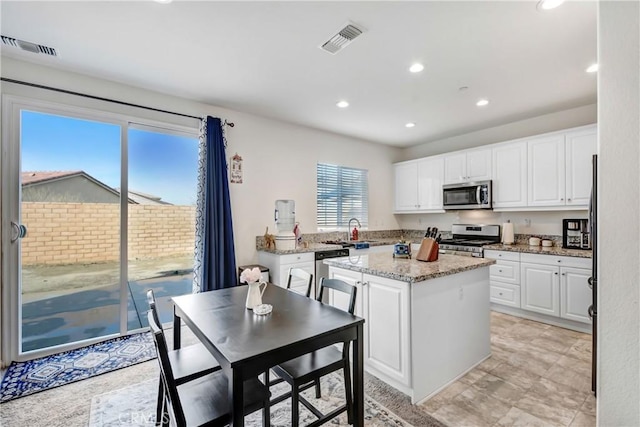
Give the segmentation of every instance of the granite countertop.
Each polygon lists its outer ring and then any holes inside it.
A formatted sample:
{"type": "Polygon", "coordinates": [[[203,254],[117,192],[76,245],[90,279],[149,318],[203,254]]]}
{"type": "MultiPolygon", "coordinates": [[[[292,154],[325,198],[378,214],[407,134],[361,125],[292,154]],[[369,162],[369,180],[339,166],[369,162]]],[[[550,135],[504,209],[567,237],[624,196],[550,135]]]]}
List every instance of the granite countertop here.
{"type": "MultiPolygon", "coordinates": [[[[292,250],[280,250],[263,248],[259,248],[256,250],[271,253],[279,255],[297,253],[314,252],[338,249],[343,249],[341,245],[318,243],[308,243],[306,248],[302,246],[292,250]]],[[[389,245],[393,245],[399,241],[399,239],[390,238],[386,239],[381,239],[380,238],[373,240],[359,240],[359,242],[369,242],[370,247],[389,245]]],[[[417,241],[409,239],[405,239],[413,243],[419,243],[422,241],[417,241]]]]}
{"type": "Polygon", "coordinates": [[[511,245],[496,244],[483,246],[483,250],[494,250],[525,253],[538,254],[552,255],[585,258],[592,258],[592,250],[566,249],[559,246],[546,247],[538,246],[530,246],[526,244],[515,244],[511,245]]]}
{"type": "Polygon", "coordinates": [[[432,262],[426,262],[403,258],[394,258],[392,254],[378,253],[365,255],[353,255],[348,257],[327,259],[323,261],[327,265],[374,275],[400,281],[414,283],[488,266],[496,262],[490,259],[441,254],[438,261],[432,262]]]}

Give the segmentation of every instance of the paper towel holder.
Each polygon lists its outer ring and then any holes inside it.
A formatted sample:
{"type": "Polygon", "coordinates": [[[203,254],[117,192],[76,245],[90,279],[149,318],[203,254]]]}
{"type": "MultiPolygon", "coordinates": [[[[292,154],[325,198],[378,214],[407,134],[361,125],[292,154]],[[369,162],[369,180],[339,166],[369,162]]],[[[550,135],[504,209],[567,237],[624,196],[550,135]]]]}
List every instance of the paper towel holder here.
{"type": "Polygon", "coordinates": [[[510,245],[515,243],[514,234],[514,228],[513,223],[511,223],[509,219],[506,224],[505,222],[502,227],[502,243],[505,245],[510,245]]]}

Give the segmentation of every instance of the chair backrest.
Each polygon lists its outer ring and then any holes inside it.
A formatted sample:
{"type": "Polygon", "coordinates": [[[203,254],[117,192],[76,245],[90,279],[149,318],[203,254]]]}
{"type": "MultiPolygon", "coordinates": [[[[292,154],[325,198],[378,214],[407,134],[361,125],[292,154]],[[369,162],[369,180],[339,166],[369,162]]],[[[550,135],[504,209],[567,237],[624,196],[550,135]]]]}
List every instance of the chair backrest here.
{"type": "Polygon", "coordinates": [[[158,312],[157,310],[157,306],[153,290],[148,288],[147,293],[147,300],[149,307],[150,311],[153,315],[156,324],[160,326],[161,331],[162,330],[158,312]]]}
{"type": "Polygon", "coordinates": [[[307,283],[307,287],[306,296],[310,297],[312,287],[313,283],[313,274],[309,273],[301,268],[290,268],[289,271],[287,285],[287,289],[290,289],[292,279],[295,278],[305,281],[307,283]]]}
{"type": "Polygon", "coordinates": [[[322,302],[323,295],[325,288],[344,293],[349,295],[349,301],[348,310],[347,310],[350,314],[354,314],[357,288],[339,279],[335,279],[321,278],[319,294],[318,293],[317,300],[322,302]]]}
{"type": "Polygon", "coordinates": [[[168,353],[168,349],[165,337],[161,327],[153,315],[153,310],[149,310],[147,317],[156,348],[161,376],[161,381],[163,381],[166,397],[172,408],[177,426],[182,426],[186,425],[186,421],[181,403],[179,397],[177,387],[170,362],[168,353]]]}

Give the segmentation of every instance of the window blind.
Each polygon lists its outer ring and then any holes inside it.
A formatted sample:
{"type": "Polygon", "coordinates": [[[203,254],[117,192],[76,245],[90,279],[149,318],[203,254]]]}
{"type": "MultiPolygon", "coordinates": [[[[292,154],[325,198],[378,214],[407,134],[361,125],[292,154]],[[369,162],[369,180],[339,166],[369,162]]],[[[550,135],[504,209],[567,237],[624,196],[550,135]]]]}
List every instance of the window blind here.
{"type": "Polygon", "coordinates": [[[347,228],[349,219],[354,217],[358,219],[363,227],[368,227],[368,170],[352,168],[322,163],[317,163],[317,228],[347,228]]]}

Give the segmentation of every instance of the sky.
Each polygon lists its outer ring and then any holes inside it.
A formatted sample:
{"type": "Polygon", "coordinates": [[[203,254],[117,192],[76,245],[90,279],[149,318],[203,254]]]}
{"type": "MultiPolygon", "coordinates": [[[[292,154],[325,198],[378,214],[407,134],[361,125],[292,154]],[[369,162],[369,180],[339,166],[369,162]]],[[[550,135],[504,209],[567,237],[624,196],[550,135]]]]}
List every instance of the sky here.
{"type": "MultiPolygon", "coordinates": [[[[21,111],[21,171],[62,171],[81,170],[114,189],[121,187],[120,179],[121,161],[120,127],[116,125],[27,111],[21,111]]],[[[198,148],[198,139],[138,129],[128,129],[129,163],[128,170],[129,189],[161,197],[163,201],[178,205],[196,205],[196,195],[198,148]]]]}

